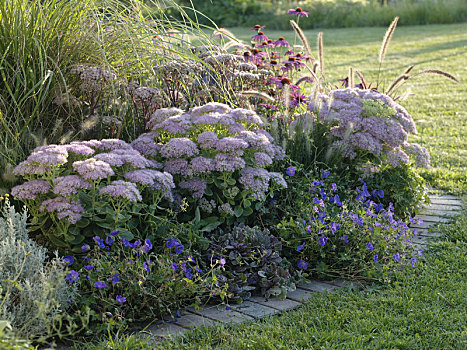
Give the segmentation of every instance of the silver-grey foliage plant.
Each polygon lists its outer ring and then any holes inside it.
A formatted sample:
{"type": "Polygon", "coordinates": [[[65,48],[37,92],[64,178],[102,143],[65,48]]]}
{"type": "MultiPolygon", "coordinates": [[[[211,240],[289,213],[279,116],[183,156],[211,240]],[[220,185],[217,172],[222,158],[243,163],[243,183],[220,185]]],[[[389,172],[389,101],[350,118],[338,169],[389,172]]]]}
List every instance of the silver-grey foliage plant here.
{"type": "Polygon", "coordinates": [[[77,291],[67,284],[65,277],[65,265],[56,257],[50,260],[47,255],[47,249],[39,245],[28,237],[26,208],[22,213],[17,213],[14,207],[8,204],[4,206],[0,220],[0,320],[8,320],[19,335],[25,338],[35,338],[46,337],[51,334],[55,318],[66,309],[69,300],[74,300],[77,291]]]}

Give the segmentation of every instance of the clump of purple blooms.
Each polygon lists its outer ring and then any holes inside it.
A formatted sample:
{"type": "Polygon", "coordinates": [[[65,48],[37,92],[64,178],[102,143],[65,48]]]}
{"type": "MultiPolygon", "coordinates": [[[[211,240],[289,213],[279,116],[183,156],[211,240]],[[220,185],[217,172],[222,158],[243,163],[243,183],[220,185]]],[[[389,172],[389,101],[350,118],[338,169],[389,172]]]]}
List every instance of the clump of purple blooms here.
{"type": "Polygon", "coordinates": [[[234,214],[232,206],[242,191],[246,190],[250,200],[264,201],[273,188],[285,188],[287,185],[281,174],[269,172],[266,168],[276,160],[284,159],[285,155],[282,148],[273,144],[274,138],[262,128],[264,124],[260,117],[253,111],[240,108],[233,109],[225,104],[212,102],[185,112],[178,109],[162,109],[155,111],[147,124],[149,132],[138,137],[138,146],[153,160],[161,164],[166,172],[173,175],[177,190],[195,200],[206,198],[208,203],[214,199],[217,205],[201,206],[210,213],[217,208],[221,216],[234,214]],[[212,187],[217,185],[215,179],[223,179],[223,189],[231,187],[228,197],[221,194],[226,192],[212,187]],[[153,142],[148,141],[152,138],[153,142]]]}
{"type": "Polygon", "coordinates": [[[430,159],[427,150],[418,144],[408,144],[408,137],[410,133],[417,134],[415,123],[406,109],[384,94],[374,90],[348,89],[335,90],[329,94],[320,94],[317,100],[308,103],[308,109],[316,114],[319,120],[332,126],[331,133],[335,138],[333,147],[341,152],[343,156],[352,159],[356,158],[358,154],[369,153],[377,158],[384,159],[391,165],[396,167],[403,163],[409,163],[409,154],[413,158],[415,166],[429,167],[430,159]]]}

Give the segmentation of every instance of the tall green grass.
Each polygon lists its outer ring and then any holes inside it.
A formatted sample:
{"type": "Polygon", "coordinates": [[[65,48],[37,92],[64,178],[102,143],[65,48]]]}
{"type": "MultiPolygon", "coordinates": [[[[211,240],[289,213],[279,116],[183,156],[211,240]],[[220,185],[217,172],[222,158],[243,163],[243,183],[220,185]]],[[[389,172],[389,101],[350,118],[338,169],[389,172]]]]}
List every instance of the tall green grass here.
{"type": "MultiPolygon", "coordinates": [[[[191,20],[174,1],[164,1],[163,5],[157,0],[151,2],[135,0],[122,1],[116,0],[2,0],[0,4],[0,171],[0,192],[10,188],[14,179],[11,174],[11,169],[28,155],[33,148],[41,144],[65,142],[81,136],[85,114],[80,111],[72,113],[56,105],[53,100],[59,95],[68,94],[73,83],[68,78],[70,70],[78,64],[86,64],[103,66],[116,73],[121,81],[153,81],[155,74],[155,68],[164,61],[192,57],[189,40],[195,36],[200,43],[209,42],[209,38],[195,21],[191,20]],[[179,13],[177,22],[169,15],[176,12],[179,13]],[[152,39],[156,34],[163,45],[152,39]],[[170,32],[178,34],[171,37],[170,32]]],[[[131,118],[131,108],[121,108],[115,113],[126,113],[125,117],[131,118]]],[[[120,101],[121,106],[126,101],[120,101]]]]}

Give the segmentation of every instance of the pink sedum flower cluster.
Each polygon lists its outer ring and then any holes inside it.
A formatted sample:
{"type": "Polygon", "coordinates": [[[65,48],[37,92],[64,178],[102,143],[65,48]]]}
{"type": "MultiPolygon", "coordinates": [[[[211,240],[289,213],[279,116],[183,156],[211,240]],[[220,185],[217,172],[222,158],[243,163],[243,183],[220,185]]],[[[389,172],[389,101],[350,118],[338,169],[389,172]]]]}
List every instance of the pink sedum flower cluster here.
{"type": "Polygon", "coordinates": [[[341,151],[343,156],[352,159],[356,158],[359,151],[369,152],[375,156],[383,158],[391,165],[395,167],[410,161],[409,155],[413,156],[415,166],[429,167],[429,155],[425,148],[415,144],[408,144],[408,134],[418,134],[414,121],[405,108],[398,104],[388,96],[377,91],[346,88],[333,91],[329,94],[320,94],[317,100],[308,103],[308,109],[316,114],[319,120],[332,125],[331,133],[336,139],[332,147],[341,151]]]}

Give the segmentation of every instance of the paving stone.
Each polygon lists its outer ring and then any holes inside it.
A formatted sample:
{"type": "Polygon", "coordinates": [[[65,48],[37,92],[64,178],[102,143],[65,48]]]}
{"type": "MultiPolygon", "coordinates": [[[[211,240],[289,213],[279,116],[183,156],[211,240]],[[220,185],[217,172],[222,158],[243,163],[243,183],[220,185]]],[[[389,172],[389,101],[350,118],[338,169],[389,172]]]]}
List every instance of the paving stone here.
{"type": "Polygon", "coordinates": [[[459,206],[462,207],[462,201],[455,199],[446,199],[442,197],[437,197],[439,198],[430,198],[432,204],[445,205],[459,206]]]}
{"type": "Polygon", "coordinates": [[[317,281],[310,281],[312,282],[300,284],[297,286],[303,289],[315,292],[331,292],[336,289],[336,286],[330,284],[317,281]]]}
{"type": "Polygon", "coordinates": [[[279,311],[275,309],[255,302],[249,301],[244,301],[243,303],[235,307],[235,310],[242,313],[252,317],[256,319],[262,318],[267,316],[279,313],[279,311]]]}
{"type": "Polygon", "coordinates": [[[417,224],[419,223],[413,224],[409,224],[410,228],[421,229],[429,229],[435,226],[436,226],[437,222],[423,221],[422,224],[417,224]]]}
{"type": "Polygon", "coordinates": [[[296,289],[296,290],[287,294],[287,299],[290,299],[294,301],[300,302],[304,302],[311,298],[313,294],[313,292],[299,288],[296,289]]]}
{"type": "Polygon", "coordinates": [[[175,324],[176,323],[163,323],[161,324],[155,324],[150,326],[145,330],[149,332],[154,336],[161,337],[179,336],[177,335],[179,335],[187,331],[188,330],[184,328],[175,324]]]}
{"type": "Polygon", "coordinates": [[[410,240],[415,244],[420,244],[424,245],[428,244],[430,237],[419,235],[415,236],[412,236],[414,237],[410,240]]]}
{"type": "Polygon", "coordinates": [[[444,223],[452,221],[451,219],[437,216],[427,215],[418,215],[414,218],[416,219],[420,219],[424,222],[431,222],[435,223],[439,222],[444,223]]]}
{"type": "Polygon", "coordinates": [[[429,197],[431,200],[436,199],[443,199],[452,200],[456,200],[459,199],[455,196],[451,195],[429,195],[429,197]]]}
{"type": "Polygon", "coordinates": [[[199,310],[189,309],[189,311],[204,317],[206,317],[212,320],[224,323],[240,323],[251,320],[254,320],[254,318],[245,314],[240,313],[233,310],[224,310],[218,309],[217,306],[206,308],[199,310]]]}
{"type": "Polygon", "coordinates": [[[286,299],[282,300],[276,298],[272,298],[268,300],[263,297],[259,297],[257,296],[249,299],[249,300],[269,307],[273,308],[282,312],[291,310],[297,308],[302,304],[298,302],[290,299],[286,299]]]}
{"type": "Polygon", "coordinates": [[[336,286],[340,288],[349,289],[362,289],[362,284],[356,281],[353,281],[341,279],[335,279],[329,282],[329,283],[336,286]]]}
{"type": "Polygon", "coordinates": [[[189,312],[185,314],[180,318],[178,318],[176,324],[183,327],[188,328],[197,328],[203,326],[211,326],[216,324],[217,322],[208,318],[192,313],[189,312]]]}
{"type": "Polygon", "coordinates": [[[443,217],[453,217],[459,214],[459,212],[455,211],[447,210],[449,211],[442,210],[438,210],[426,209],[421,212],[422,215],[436,216],[443,217]]]}
{"type": "Polygon", "coordinates": [[[461,211],[462,207],[458,206],[449,205],[439,204],[435,204],[431,203],[427,208],[428,210],[432,210],[437,211],[437,210],[446,211],[461,211]]]}

